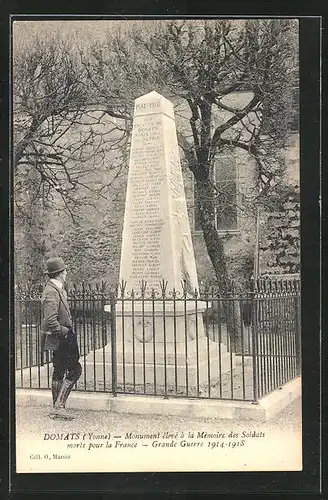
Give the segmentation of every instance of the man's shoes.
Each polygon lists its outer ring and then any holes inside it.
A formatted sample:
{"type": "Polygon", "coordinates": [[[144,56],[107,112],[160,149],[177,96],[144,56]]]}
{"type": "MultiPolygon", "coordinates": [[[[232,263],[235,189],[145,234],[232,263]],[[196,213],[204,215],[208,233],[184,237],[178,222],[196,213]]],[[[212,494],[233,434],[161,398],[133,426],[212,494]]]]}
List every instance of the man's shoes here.
{"type": "Polygon", "coordinates": [[[74,418],[74,416],[68,412],[65,408],[61,407],[54,407],[50,415],[51,417],[55,419],[68,420],[73,420],[74,418]]]}
{"type": "Polygon", "coordinates": [[[69,413],[65,408],[65,405],[68,397],[75,382],[71,380],[64,379],[61,384],[60,389],[58,393],[57,398],[53,406],[53,410],[51,414],[52,418],[57,418],[63,420],[73,420],[74,416],[69,413]]]}

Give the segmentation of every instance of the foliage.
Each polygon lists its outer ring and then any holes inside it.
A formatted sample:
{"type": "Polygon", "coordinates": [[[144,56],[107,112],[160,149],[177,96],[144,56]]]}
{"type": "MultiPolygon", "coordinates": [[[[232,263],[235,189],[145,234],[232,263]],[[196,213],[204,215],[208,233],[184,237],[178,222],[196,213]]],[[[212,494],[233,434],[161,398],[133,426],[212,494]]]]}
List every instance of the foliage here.
{"type": "Polygon", "coordinates": [[[246,279],[250,279],[253,274],[254,268],[254,242],[249,240],[245,239],[241,241],[240,240],[231,242],[227,241],[225,248],[225,255],[226,255],[230,279],[233,279],[237,281],[241,282],[246,279]]]}

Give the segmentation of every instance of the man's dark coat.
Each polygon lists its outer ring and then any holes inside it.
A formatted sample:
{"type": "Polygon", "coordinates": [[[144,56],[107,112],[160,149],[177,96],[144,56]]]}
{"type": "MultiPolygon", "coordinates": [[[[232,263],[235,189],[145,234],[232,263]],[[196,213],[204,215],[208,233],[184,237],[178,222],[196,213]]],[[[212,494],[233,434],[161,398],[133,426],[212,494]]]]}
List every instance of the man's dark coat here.
{"type": "Polygon", "coordinates": [[[46,284],[41,298],[42,316],[42,323],[41,327],[42,335],[42,350],[56,350],[59,345],[59,341],[61,336],[65,337],[72,327],[72,319],[65,291],[58,288],[54,282],[50,281],[46,284]]]}

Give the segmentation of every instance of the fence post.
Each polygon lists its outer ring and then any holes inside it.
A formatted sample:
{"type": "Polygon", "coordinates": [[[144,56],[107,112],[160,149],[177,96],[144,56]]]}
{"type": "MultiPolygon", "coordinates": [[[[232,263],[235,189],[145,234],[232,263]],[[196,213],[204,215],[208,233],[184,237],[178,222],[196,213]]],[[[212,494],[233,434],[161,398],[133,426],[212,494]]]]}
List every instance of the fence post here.
{"type": "Polygon", "coordinates": [[[107,302],[104,291],[102,291],[101,298],[101,343],[100,347],[103,348],[107,343],[107,338],[106,323],[105,306],[107,302]]]}
{"type": "Polygon", "coordinates": [[[252,347],[253,369],[253,398],[254,402],[258,401],[259,390],[258,383],[258,306],[258,299],[256,295],[257,285],[255,280],[253,280],[251,286],[252,322],[252,347]]]}
{"type": "Polygon", "coordinates": [[[301,335],[300,314],[300,296],[296,296],[295,299],[294,303],[295,307],[295,337],[296,359],[296,364],[297,374],[300,375],[301,373],[301,335]]]}
{"type": "Polygon", "coordinates": [[[112,392],[115,397],[117,394],[117,363],[116,340],[116,301],[115,292],[110,292],[110,314],[111,336],[111,354],[112,376],[112,392]]]}

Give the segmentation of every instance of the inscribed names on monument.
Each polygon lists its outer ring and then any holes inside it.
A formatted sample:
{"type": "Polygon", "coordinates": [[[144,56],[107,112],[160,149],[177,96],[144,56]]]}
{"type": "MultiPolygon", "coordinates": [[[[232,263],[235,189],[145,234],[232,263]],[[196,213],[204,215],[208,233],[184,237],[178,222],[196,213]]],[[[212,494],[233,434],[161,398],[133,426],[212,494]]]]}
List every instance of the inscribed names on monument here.
{"type": "Polygon", "coordinates": [[[190,290],[198,287],[196,270],[183,183],[172,103],[156,92],[152,92],[136,100],[132,136],[127,190],[121,254],[120,279],[127,283],[127,290],[138,290],[142,281],[147,282],[147,286],[159,292],[161,280],[167,281],[167,290],[180,289],[182,280],[186,280],[190,290]]]}

